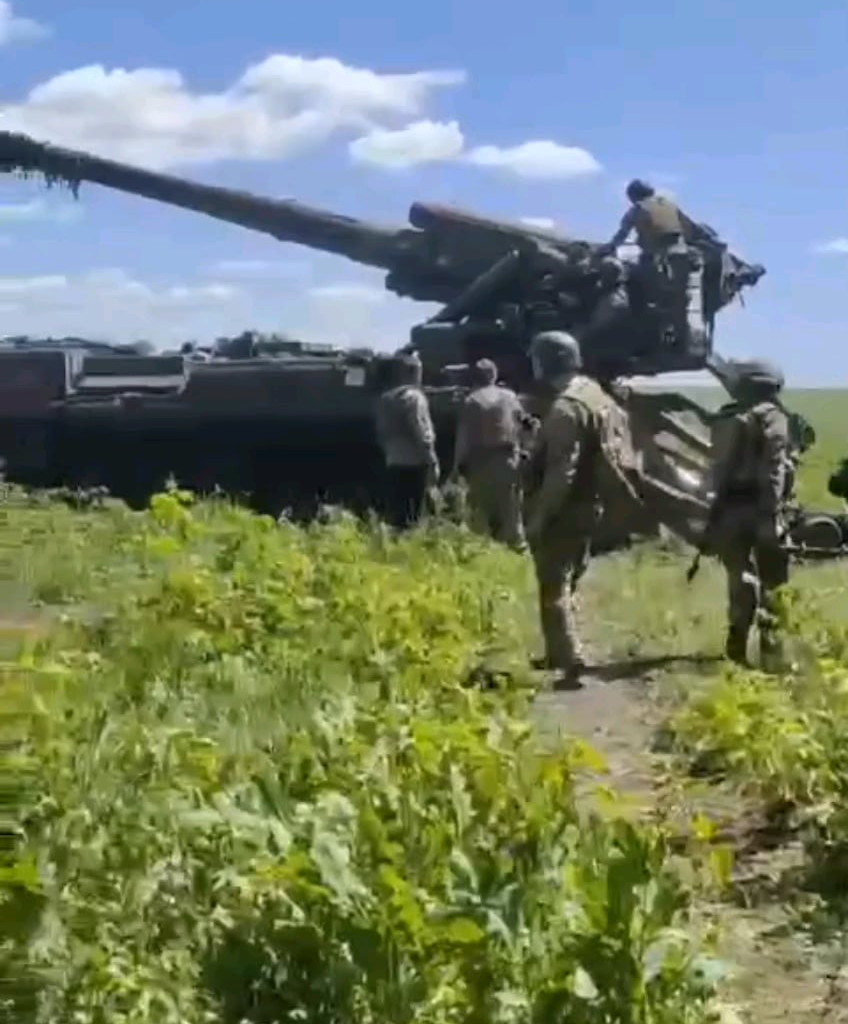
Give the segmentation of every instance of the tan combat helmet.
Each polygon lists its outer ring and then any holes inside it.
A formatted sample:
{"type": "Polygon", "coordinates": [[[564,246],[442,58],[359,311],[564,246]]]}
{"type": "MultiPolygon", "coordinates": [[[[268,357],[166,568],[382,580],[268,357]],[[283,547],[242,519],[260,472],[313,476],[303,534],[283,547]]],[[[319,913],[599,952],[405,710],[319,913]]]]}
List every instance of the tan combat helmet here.
{"type": "Polygon", "coordinates": [[[493,384],[497,381],[498,371],[496,364],[491,360],[483,358],[475,363],[471,369],[471,380],[474,385],[480,387],[485,387],[493,384]]]}
{"type": "Polygon", "coordinates": [[[579,343],[570,333],[563,331],[546,331],[538,334],[532,340],[529,353],[534,367],[534,375],[544,378],[549,378],[577,372],[582,368],[582,359],[579,343]]]}

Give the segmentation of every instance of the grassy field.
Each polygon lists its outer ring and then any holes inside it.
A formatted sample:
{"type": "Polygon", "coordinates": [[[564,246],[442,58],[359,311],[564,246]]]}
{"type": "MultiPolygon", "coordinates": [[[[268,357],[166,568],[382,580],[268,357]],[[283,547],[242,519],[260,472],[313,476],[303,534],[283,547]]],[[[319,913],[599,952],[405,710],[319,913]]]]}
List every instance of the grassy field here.
{"type": "MultiPolygon", "coordinates": [[[[794,572],[789,630],[799,669],[781,679],[729,672],[721,661],[725,583],[709,562],[690,586],[684,579],[688,557],[646,546],[594,562],[582,588],[581,623],[596,669],[582,693],[554,694],[526,671],[526,654],[537,644],[533,582],[527,562],[446,528],[397,542],[344,521],[302,532],[223,507],[191,509],[172,496],[141,517],[117,508],[85,513],[9,500],[0,509],[3,750],[10,752],[0,784],[27,830],[0,875],[9,897],[0,909],[0,1021],[269,1022],[273,1020],[450,1022],[564,1020],[702,1024],[707,1021],[846,1021],[848,944],[841,893],[848,891],[848,760],[841,737],[848,698],[848,563],[799,568],[794,572]],[[489,692],[467,684],[502,671],[505,689],[489,692]],[[616,798],[596,792],[598,774],[616,798]]],[[[825,479],[844,451],[843,392],[790,392],[786,404],[809,417],[820,436],[800,479],[805,502],[832,507],[825,479]]]]}

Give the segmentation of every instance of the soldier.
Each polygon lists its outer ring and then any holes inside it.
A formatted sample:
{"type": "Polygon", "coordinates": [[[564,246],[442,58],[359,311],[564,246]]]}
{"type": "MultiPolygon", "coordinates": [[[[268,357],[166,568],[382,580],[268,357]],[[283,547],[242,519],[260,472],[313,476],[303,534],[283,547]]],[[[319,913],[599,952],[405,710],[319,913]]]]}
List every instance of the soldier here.
{"type": "Polygon", "coordinates": [[[435,433],[426,396],[421,388],[422,370],[420,361],[416,355],[398,355],[392,362],[392,380],[390,388],[379,397],[376,410],[376,430],[378,442],[382,448],[387,469],[388,517],[393,526],[402,529],[415,525],[423,515],[429,487],[439,483],[439,465],[435,447],[435,433]]]}
{"type": "Polygon", "coordinates": [[[642,270],[642,279],[653,302],[668,308],[674,322],[674,330],[685,335],[686,321],[687,287],[693,259],[686,243],[686,219],[674,202],[656,194],[651,186],[639,180],[629,182],[626,192],[631,205],[622,218],[619,228],[608,244],[600,247],[600,254],[612,253],[634,232],[641,251],[639,263],[642,270]]]}
{"type": "Polygon", "coordinates": [[[520,476],[522,429],[530,430],[532,421],[513,391],[496,384],[497,366],[488,359],[481,359],[472,368],[473,391],[467,397],[460,415],[456,436],[453,474],[466,473],[472,528],[508,545],[520,553],[527,549],[522,520],[520,476]]]}
{"type": "Polygon", "coordinates": [[[531,346],[534,376],[553,393],[553,400],[539,430],[529,467],[526,531],[534,562],[538,585],[541,624],[545,646],[544,667],[561,672],[556,685],[559,689],[579,688],[584,658],[573,620],[575,605],[574,587],[583,567],[600,512],[596,470],[599,447],[599,422],[610,400],[597,383],[581,374],[582,363],[578,344],[570,334],[553,331],[536,335],[531,346]]]}
{"type": "Polygon", "coordinates": [[[627,240],[634,231],[637,243],[646,257],[667,256],[673,252],[686,252],[684,221],[676,204],[666,198],[656,195],[654,188],[638,179],[629,183],[626,193],[631,205],[622,218],[620,225],[610,242],[600,248],[602,254],[612,253],[627,240]]]}
{"type": "Polygon", "coordinates": [[[775,590],[788,582],[789,556],[782,542],[785,534],[784,515],[790,466],[788,417],[778,398],[784,382],[781,370],[759,360],[737,364],[737,373],[732,392],[733,402],[720,411],[714,428],[712,478],[715,495],[707,541],[724,565],[728,582],[728,629],[726,643],[727,658],[746,665],[748,638],[752,627],[758,619],[761,663],[765,669],[777,665],[780,654],[775,590]]]}

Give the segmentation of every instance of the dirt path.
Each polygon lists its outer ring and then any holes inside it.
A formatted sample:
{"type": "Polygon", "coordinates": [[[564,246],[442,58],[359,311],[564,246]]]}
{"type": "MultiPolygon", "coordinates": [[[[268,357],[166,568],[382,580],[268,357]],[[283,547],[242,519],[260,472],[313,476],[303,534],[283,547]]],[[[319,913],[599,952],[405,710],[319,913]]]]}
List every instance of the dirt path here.
{"type": "MultiPolygon", "coordinates": [[[[701,908],[704,915],[718,920],[723,929],[722,954],[732,969],[725,996],[742,1021],[752,1024],[777,1024],[791,1020],[798,1024],[848,1024],[848,955],[812,947],[805,936],[791,927],[787,906],[775,895],[755,900],[751,907],[731,901],[701,908]]],[[[603,756],[609,772],[606,780],[638,814],[651,811],[668,777],[663,770],[663,759],[652,752],[655,731],[662,714],[655,695],[664,675],[673,673],[678,665],[660,660],[604,666],[587,678],[581,690],[570,692],[541,691],[534,702],[533,714],[543,736],[569,735],[584,740],[603,756]]],[[[782,848],[740,858],[735,873],[738,893],[769,886],[798,851],[782,848]]],[[[691,785],[686,811],[703,810],[725,825],[738,827],[744,823],[746,808],[707,784],[691,785]]]]}
{"type": "Polygon", "coordinates": [[[588,676],[582,689],[574,692],[541,692],[534,703],[534,714],[544,735],[570,735],[584,740],[602,755],[607,763],[611,782],[620,790],[630,796],[649,797],[654,787],[654,772],[649,754],[653,730],[650,703],[641,699],[634,684],[628,680],[607,680],[588,676]]]}

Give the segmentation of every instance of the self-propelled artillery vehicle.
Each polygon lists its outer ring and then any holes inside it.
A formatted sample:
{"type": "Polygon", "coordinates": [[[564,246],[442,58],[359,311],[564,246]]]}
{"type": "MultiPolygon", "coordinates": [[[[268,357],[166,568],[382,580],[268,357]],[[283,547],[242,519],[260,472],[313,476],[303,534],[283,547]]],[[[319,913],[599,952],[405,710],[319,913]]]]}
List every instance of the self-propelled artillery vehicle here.
{"type": "MultiPolygon", "coordinates": [[[[624,265],[621,277],[608,285],[597,245],[552,232],[431,204],[412,203],[408,227],[386,227],[287,201],[201,183],[34,141],[25,135],[0,132],[0,172],[36,176],[77,189],[84,181],[170,205],[386,271],[385,287],[396,295],[443,307],[413,330],[407,344],[420,355],[444,465],[450,461],[455,419],[469,364],[484,356],[496,360],[504,381],[524,393],[533,388],[527,347],[538,329],[565,328],[579,337],[586,370],[603,382],[622,377],[708,369],[722,380],[714,339],[716,315],[766,272],[734,255],[710,227],[683,217],[690,258],[688,280],[676,290],[646,262],[624,265]],[[624,296],[613,317],[596,315],[611,286],[624,296]]],[[[386,358],[372,351],[288,344],[268,355],[243,337],[224,357],[205,361],[192,358],[47,349],[37,345],[0,353],[0,441],[9,479],[50,486],[103,485],[131,501],[140,501],[172,475],[189,488],[246,494],[263,509],[326,501],[362,506],[378,500],[382,469],[373,431],[373,401],[385,382],[386,358]]],[[[662,419],[661,399],[645,401],[662,419]]]]}

